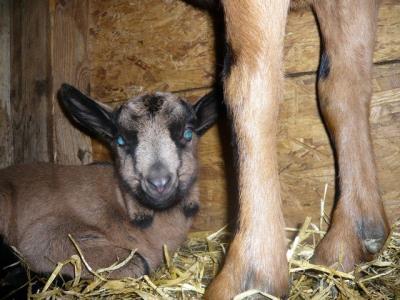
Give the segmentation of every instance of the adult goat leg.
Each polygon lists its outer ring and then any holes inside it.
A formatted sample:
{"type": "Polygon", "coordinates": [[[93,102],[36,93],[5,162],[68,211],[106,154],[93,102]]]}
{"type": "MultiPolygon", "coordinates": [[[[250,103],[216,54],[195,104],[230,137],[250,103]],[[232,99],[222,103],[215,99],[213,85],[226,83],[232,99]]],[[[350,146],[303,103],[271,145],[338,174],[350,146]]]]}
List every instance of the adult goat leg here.
{"type": "Polygon", "coordinates": [[[370,0],[358,0],[354,1],[340,0],[335,1],[321,0],[316,2],[315,7],[324,41],[324,51],[321,61],[318,85],[321,111],[335,148],[338,162],[340,184],[339,189],[340,195],[333,214],[329,231],[317,248],[313,259],[316,263],[328,265],[338,262],[340,267],[346,271],[353,269],[354,265],[362,261],[370,260],[381,248],[388,236],[389,228],[379,191],[369,126],[370,103],[372,91],[371,75],[372,67],[372,59],[375,37],[378,1],[370,0]]]}
{"type": "Polygon", "coordinates": [[[230,299],[235,295],[248,289],[258,289],[283,297],[288,291],[288,273],[284,227],[284,221],[281,209],[280,188],[277,167],[276,141],[277,121],[279,103],[282,96],[283,74],[282,69],[283,41],[289,1],[277,0],[244,0],[242,1],[223,1],[226,23],[227,41],[231,50],[231,58],[229,70],[225,70],[225,100],[232,119],[238,147],[239,165],[239,219],[238,228],[227,255],[223,268],[206,292],[206,299],[230,299]]]}

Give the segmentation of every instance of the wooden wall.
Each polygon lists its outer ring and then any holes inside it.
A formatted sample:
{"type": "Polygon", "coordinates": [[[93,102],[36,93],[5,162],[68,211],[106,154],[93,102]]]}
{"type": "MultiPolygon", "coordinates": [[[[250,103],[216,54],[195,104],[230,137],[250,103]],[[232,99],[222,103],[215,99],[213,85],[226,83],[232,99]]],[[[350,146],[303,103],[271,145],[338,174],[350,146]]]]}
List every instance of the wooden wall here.
{"type": "MultiPolygon", "coordinates": [[[[215,45],[221,42],[215,41],[213,24],[218,27],[206,13],[195,9],[178,0],[164,0],[133,1],[121,0],[109,1],[91,0],[90,4],[89,55],[91,71],[90,83],[92,96],[105,102],[115,105],[144,91],[161,90],[182,94],[193,101],[208,91],[215,79],[216,60],[215,45]]],[[[330,212],[334,191],[334,172],[332,152],[317,110],[315,94],[315,77],[319,56],[319,40],[317,27],[312,13],[307,10],[290,14],[285,43],[285,68],[287,75],[284,101],[281,106],[279,133],[279,158],[285,215],[288,224],[294,226],[304,220],[305,216],[310,215],[317,222],[320,210],[320,200],[327,184],[327,199],[326,212],[330,212]]],[[[380,12],[377,43],[374,60],[377,64],[374,71],[374,93],[371,115],[372,131],[377,158],[383,199],[391,220],[400,216],[400,190],[397,183],[400,177],[400,2],[393,0],[385,0],[380,12]]],[[[195,229],[214,229],[228,222],[227,206],[232,199],[233,178],[232,161],[229,157],[230,146],[229,135],[223,120],[206,134],[200,145],[201,172],[200,176],[202,208],[194,226],[195,229]]],[[[94,142],[93,157],[98,160],[107,158],[107,151],[98,144],[94,142]]]]}
{"type": "Polygon", "coordinates": [[[40,161],[48,161],[67,164],[77,164],[91,162],[91,140],[73,127],[63,115],[57,101],[57,92],[62,82],[67,81],[87,91],[89,84],[89,71],[87,55],[88,13],[88,1],[26,0],[15,1],[9,0],[0,0],[0,137],[2,141],[0,148],[0,166],[4,167],[16,163],[26,163],[40,161]]]}
{"type": "MultiPolygon", "coordinates": [[[[33,161],[49,161],[68,164],[81,164],[96,160],[109,159],[108,151],[95,141],[91,141],[71,126],[62,114],[56,100],[56,92],[62,82],[68,82],[91,94],[95,98],[116,106],[141,92],[159,90],[177,93],[193,101],[210,90],[221,62],[218,58],[222,41],[220,36],[221,22],[214,20],[204,12],[194,9],[180,0],[153,0],[141,1],[119,0],[24,0],[18,1],[0,0],[0,139],[0,166],[33,161]]],[[[334,173],[332,152],[317,110],[315,95],[315,72],[318,65],[319,43],[318,32],[313,15],[308,10],[291,13],[288,22],[285,47],[285,70],[287,75],[284,99],[281,106],[279,130],[279,163],[285,215],[288,225],[295,226],[308,215],[318,221],[320,200],[327,185],[326,212],[330,212],[334,191],[334,173]]],[[[400,217],[400,191],[398,184],[400,173],[400,3],[396,0],[384,0],[379,15],[378,38],[374,59],[374,94],[370,118],[383,199],[391,220],[400,217]]],[[[233,219],[227,212],[234,200],[235,185],[229,133],[226,120],[222,120],[204,136],[199,148],[201,164],[200,177],[202,208],[193,229],[216,229],[233,219]]]]}
{"type": "Polygon", "coordinates": [[[10,16],[11,9],[9,0],[0,0],[0,142],[1,140],[0,149],[0,168],[10,165],[13,161],[13,153],[12,148],[13,140],[11,122],[10,85],[11,72],[10,67],[11,67],[10,60],[10,29],[11,25],[10,16]]]}

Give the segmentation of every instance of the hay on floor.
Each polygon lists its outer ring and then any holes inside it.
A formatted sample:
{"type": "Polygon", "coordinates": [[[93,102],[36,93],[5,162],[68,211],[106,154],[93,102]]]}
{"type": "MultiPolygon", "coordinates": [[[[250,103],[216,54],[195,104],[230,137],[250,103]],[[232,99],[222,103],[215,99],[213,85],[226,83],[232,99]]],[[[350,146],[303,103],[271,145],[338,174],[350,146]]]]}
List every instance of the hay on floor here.
{"type": "MultiPolygon", "coordinates": [[[[91,270],[94,280],[86,281],[80,279],[80,272],[85,264],[84,253],[78,253],[65,262],[59,263],[52,275],[48,278],[44,288],[33,295],[30,291],[29,298],[34,299],[128,299],[201,299],[207,285],[217,273],[227,249],[229,237],[228,231],[224,228],[216,232],[200,232],[192,233],[185,244],[174,254],[169,253],[168,249],[164,248],[165,263],[154,274],[137,279],[129,278],[118,280],[107,280],[107,272],[122,266],[129,261],[135,250],[123,261],[117,263],[109,268],[95,271],[91,270]],[[59,287],[52,282],[58,275],[65,264],[74,264],[77,277],[59,287]]],[[[391,234],[383,250],[377,259],[371,262],[360,265],[352,273],[344,273],[328,267],[315,265],[308,262],[313,253],[315,244],[320,240],[324,233],[308,218],[300,229],[287,228],[288,231],[297,231],[297,235],[289,247],[288,254],[292,287],[289,299],[400,299],[400,220],[393,225],[391,234]]],[[[235,298],[242,299],[255,294],[264,295],[266,299],[278,299],[251,289],[235,298]]]]}

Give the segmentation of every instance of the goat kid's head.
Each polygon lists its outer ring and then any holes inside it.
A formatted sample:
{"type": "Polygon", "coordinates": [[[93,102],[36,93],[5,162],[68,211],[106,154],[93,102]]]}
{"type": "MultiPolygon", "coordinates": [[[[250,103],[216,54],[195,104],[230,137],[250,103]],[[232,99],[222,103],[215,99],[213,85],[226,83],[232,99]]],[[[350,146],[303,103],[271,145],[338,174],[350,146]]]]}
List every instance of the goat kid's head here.
{"type": "Polygon", "coordinates": [[[193,105],[170,93],[160,93],[148,94],[134,98],[114,110],[106,105],[91,99],[72,86],[63,84],[59,92],[59,99],[65,111],[77,125],[107,144],[112,150],[120,179],[125,189],[145,206],[157,210],[165,209],[174,205],[188,192],[196,180],[197,172],[196,146],[198,139],[215,121],[217,117],[217,104],[214,97],[210,94],[202,98],[193,105]]]}

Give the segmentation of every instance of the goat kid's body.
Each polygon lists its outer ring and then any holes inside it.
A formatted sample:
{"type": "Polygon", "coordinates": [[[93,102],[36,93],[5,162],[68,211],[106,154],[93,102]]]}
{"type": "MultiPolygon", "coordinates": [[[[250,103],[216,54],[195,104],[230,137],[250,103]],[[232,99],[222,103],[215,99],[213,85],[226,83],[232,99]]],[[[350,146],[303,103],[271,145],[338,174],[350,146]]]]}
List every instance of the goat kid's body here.
{"type": "MultiPolygon", "coordinates": [[[[0,234],[6,238],[6,243],[16,247],[36,272],[52,272],[56,262],[64,260],[77,253],[68,237],[69,233],[77,243],[91,266],[95,269],[109,266],[118,260],[126,258],[136,248],[141,257],[135,256],[130,265],[112,273],[112,277],[131,276],[139,276],[152,270],[160,264],[162,259],[162,247],[165,243],[170,251],[174,251],[184,240],[192,220],[184,215],[180,206],[176,206],[165,211],[156,213],[150,227],[141,229],[132,223],[127,213],[115,173],[113,165],[63,166],[42,163],[11,167],[0,171],[0,234]]],[[[72,267],[66,273],[72,276],[72,267]]]]}
{"type": "MultiPolygon", "coordinates": [[[[283,45],[286,21],[289,8],[312,4],[319,22],[324,46],[319,73],[318,84],[320,107],[338,158],[339,187],[340,194],[328,233],[316,249],[313,259],[316,263],[335,266],[346,271],[353,269],[355,264],[371,259],[381,248],[388,235],[389,227],[380,196],[368,121],[371,96],[372,57],[375,38],[378,0],[327,0],[305,1],[273,0],[251,0],[235,1],[223,0],[220,5],[224,12],[228,50],[224,73],[224,85],[225,101],[231,116],[238,146],[239,168],[239,208],[238,228],[229,250],[223,267],[208,289],[206,297],[210,299],[231,299],[237,294],[248,289],[259,289],[278,296],[285,296],[289,293],[284,224],[281,205],[276,146],[276,140],[279,103],[282,98],[283,82],[283,45]]],[[[211,7],[217,2],[205,1],[211,7]]],[[[195,1],[198,5],[203,1],[195,1]]]]}
{"type": "MultiPolygon", "coordinates": [[[[198,211],[199,203],[197,183],[197,140],[216,121],[216,103],[213,96],[208,95],[202,98],[193,106],[177,96],[166,93],[147,94],[134,98],[115,109],[87,97],[74,87],[64,84],[59,91],[59,98],[64,110],[74,123],[94,135],[108,145],[114,156],[114,165],[97,164],[86,166],[60,166],[49,164],[20,165],[0,170],[0,234],[8,245],[15,246],[26,260],[33,271],[44,273],[52,271],[56,262],[66,259],[77,252],[67,234],[76,241],[92,268],[108,267],[119,259],[127,257],[132,250],[137,249],[133,259],[124,268],[111,272],[113,277],[140,276],[154,269],[162,261],[162,247],[165,243],[172,252],[185,240],[193,215],[198,211]]],[[[61,271],[73,276],[71,269],[61,271]]]]}

